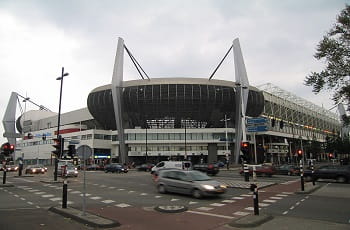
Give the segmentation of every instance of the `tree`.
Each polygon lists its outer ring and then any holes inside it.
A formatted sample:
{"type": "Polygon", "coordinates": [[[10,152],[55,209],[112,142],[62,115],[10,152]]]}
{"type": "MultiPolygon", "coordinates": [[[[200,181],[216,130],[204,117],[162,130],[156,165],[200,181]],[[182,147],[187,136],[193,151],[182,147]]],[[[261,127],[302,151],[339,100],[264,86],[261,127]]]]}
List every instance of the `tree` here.
{"type": "MultiPolygon", "coordinates": [[[[326,64],[324,69],[320,72],[312,72],[305,78],[305,85],[313,87],[313,92],[316,94],[323,90],[330,90],[334,91],[332,100],[337,104],[340,103],[344,103],[347,107],[348,111],[350,111],[350,5],[346,5],[346,6],[337,17],[337,21],[334,25],[318,44],[314,57],[319,60],[323,60],[326,64]]],[[[344,117],[344,121],[350,122],[348,118],[344,117]]]]}

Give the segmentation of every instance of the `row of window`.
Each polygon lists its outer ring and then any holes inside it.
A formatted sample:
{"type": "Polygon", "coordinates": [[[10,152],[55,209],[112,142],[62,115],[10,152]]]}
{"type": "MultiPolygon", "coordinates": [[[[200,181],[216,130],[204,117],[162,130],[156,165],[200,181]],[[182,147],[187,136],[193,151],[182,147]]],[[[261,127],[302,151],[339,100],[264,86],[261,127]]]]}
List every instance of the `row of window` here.
{"type": "MultiPolygon", "coordinates": [[[[186,133],[186,137],[184,133],[147,133],[147,140],[199,140],[224,140],[225,138],[225,133],[186,133]]],[[[127,134],[127,140],[146,140],[146,133],[133,133],[131,134],[127,134]]],[[[234,134],[230,133],[228,133],[228,139],[232,141],[234,134]]]]}
{"type": "MultiPolygon", "coordinates": [[[[167,146],[157,146],[147,145],[147,151],[185,151],[185,146],[175,146],[171,145],[167,146]]],[[[208,150],[208,147],[206,146],[186,146],[186,150],[189,151],[204,151],[208,150]]],[[[146,145],[140,145],[136,146],[129,146],[128,150],[131,151],[146,151],[146,145]]]]}

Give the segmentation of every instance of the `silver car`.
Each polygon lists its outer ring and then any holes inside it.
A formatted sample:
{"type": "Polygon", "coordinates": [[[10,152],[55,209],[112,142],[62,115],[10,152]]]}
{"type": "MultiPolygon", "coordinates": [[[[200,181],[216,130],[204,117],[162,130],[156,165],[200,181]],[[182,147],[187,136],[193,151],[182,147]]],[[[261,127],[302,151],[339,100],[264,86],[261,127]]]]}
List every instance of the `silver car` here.
{"type": "Polygon", "coordinates": [[[158,192],[161,193],[171,192],[191,195],[196,198],[200,198],[204,196],[209,196],[222,194],[226,192],[227,187],[223,184],[217,181],[213,180],[205,174],[201,172],[192,170],[190,171],[186,171],[174,169],[170,169],[168,170],[160,170],[156,181],[158,192]]]}

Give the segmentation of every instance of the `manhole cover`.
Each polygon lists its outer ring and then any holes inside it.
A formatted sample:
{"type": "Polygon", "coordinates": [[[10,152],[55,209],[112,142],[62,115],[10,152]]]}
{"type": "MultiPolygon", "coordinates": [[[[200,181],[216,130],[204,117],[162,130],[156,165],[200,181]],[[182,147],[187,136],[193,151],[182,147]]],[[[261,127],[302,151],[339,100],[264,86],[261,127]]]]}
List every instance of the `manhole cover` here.
{"type": "Polygon", "coordinates": [[[168,213],[176,213],[183,212],[188,210],[188,208],[184,206],[174,205],[159,205],[154,208],[156,211],[168,213]]]}

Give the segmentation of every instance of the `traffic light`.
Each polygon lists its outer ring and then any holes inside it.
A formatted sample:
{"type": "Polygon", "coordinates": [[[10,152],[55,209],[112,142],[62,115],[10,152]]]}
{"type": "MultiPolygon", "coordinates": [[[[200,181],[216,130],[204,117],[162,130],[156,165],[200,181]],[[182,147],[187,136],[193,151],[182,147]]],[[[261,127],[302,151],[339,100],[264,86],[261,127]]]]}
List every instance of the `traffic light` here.
{"type": "Polygon", "coordinates": [[[7,142],[7,143],[2,144],[1,149],[1,153],[6,156],[8,156],[14,152],[15,148],[15,146],[14,145],[7,142]]]}
{"type": "Polygon", "coordinates": [[[244,154],[250,153],[249,152],[249,142],[241,142],[241,150],[243,153],[244,154]]]}
{"type": "Polygon", "coordinates": [[[303,151],[300,149],[298,149],[297,152],[298,157],[302,157],[303,151]]]}
{"type": "Polygon", "coordinates": [[[76,150],[75,145],[68,145],[68,157],[69,155],[72,159],[76,154],[76,150]]]}
{"type": "Polygon", "coordinates": [[[331,159],[335,158],[334,157],[333,153],[329,153],[329,158],[331,159]]]}
{"type": "Polygon", "coordinates": [[[63,156],[60,155],[62,155],[64,148],[64,138],[61,137],[61,136],[57,136],[59,137],[52,140],[56,143],[53,145],[52,145],[55,149],[55,150],[51,152],[56,155],[58,159],[59,158],[63,156]]]}

